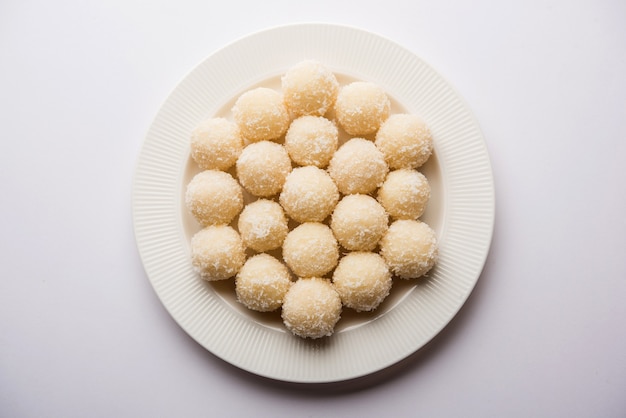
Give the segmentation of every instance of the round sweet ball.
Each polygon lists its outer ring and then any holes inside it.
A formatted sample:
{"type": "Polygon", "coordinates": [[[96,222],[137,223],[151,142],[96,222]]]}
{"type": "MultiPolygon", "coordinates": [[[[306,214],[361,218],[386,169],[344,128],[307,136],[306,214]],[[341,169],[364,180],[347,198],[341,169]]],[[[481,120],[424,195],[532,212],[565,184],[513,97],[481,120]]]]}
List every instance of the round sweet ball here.
{"type": "Polygon", "coordinates": [[[309,115],[315,115],[322,116],[332,107],[336,100],[339,89],[339,84],[334,74],[327,68],[317,61],[311,60],[305,60],[290,68],[281,78],[281,84],[285,103],[288,109],[294,116],[309,115]]]}
{"type": "Polygon", "coordinates": [[[333,211],[339,199],[339,193],[336,185],[330,176],[326,171],[314,166],[297,167],[288,175],[280,195],[279,200],[287,215],[298,222],[321,222],[333,211]]]}
{"type": "Polygon", "coordinates": [[[311,165],[323,168],[327,166],[338,146],[338,130],[335,124],[329,120],[323,117],[311,116],[302,116],[292,122],[285,136],[285,146],[291,158],[295,163],[303,166],[307,165],[311,165]]]}
{"type": "Polygon", "coordinates": [[[245,206],[239,217],[238,224],[238,229],[245,246],[257,251],[262,252],[273,250],[281,246],[288,232],[288,221],[281,206],[276,202],[264,199],[259,199],[245,206]]]}
{"type": "Polygon", "coordinates": [[[300,337],[314,339],[332,335],[336,324],[340,318],[342,309],[342,302],[337,292],[329,281],[321,278],[301,278],[291,286],[284,299],[281,315],[285,326],[294,334],[300,337]]]}
{"type": "Polygon", "coordinates": [[[399,169],[389,173],[383,185],[379,188],[377,197],[379,201],[392,218],[397,219],[417,219],[422,215],[430,198],[431,190],[428,180],[422,173],[412,169],[399,169]]]}
{"type": "Polygon", "coordinates": [[[236,163],[237,176],[242,186],[250,193],[256,196],[265,197],[277,194],[282,188],[286,178],[292,170],[291,161],[287,152],[283,145],[268,141],[262,141],[250,144],[244,148],[236,163]]]}
{"type": "Polygon", "coordinates": [[[373,191],[382,184],[389,170],[382,154],[371,141],[361,138],[352,138],[341,146],[334,155],[330,162],[328,169],[330,175],[336,183],[340,191],[344,194],[367,194],[373,191]]]}
{"type": "Polygon", "coordinates": [[[340,124],[348,134],[356,136],[373,134],[378,130],[381,125],[389,116],[391,107],[389,98],[381,87],[373,83],[359,81],[347,85],[340,90],[335,105],[336,116],[340,124]]]}
{"type": "Polygon", "coordinates": [[[192,131],[190,145],[192,159],[203,169],[208,169],[227,170],[234,165],[243,148],[243,142],[239,128],[236,124],[223,118],[211,118],[202,122],[192,131]]]}
{"type": "Polygon", "coordinates": [[[370,252],[352,252],[342,258],[333,274],[333,283],[344,305],[357,311],[373,311],[388,296],[392,285],[392,279],[391,274],[383,258],[378,254],[370,252]]]}
{"type": "Polygon", "coordinates": [[[289,271],[284,264],[268,254],[262,253],[249,258],[245,263],[237,275],[235,281],[235,288],[238,301],[253,311],[267,312],[275,310],[281,307],[284,298],[292,283],[289,271]]]}
{"type": "Polygon", "coordinates": [[[338,245],[336,240],[331,230],[327,225],[321,223],[311,222],[302,224],[290,231],[284,241],[282,251],[284,260],[290,269],[299,277],[320,277],[331,271],[337,264],[339,256],[338,245]]]}
{"type": "Polygon", "coordinates": [[[245,261],[245,253],[243,244],[239,235],[232,227],[224,225],[209,226],[194,234],[191,241],[191,251],[192,265],[202,278],[208,281],[213,281],[224,280],[234,276],[239,272],[245,261]]]}
{"type": "Polygon", "coordinates": [[[433,149],[432,135],[429,129],[422,119],[415,115],[407,114],[394,114],[387,119],[382,125],[376,135],[375,143],[384,155],[387,162],[392,169],[409,168],[418,168],[424,164],[429,158],[433,149]]]}
{"type": "Polygon", "coordinates": [[[388,216],[384,209],[375,199],[367,195],[355,194],[346,196],[339,202],[334,211],[331,218],[331,228],[338,242],[346,249],[352,251],[370,251],[374,249],[388,228],[388,216]]]}
{"type": "Polygon", "coordinates": [[[235,216],[240,213],[243,207],[243,194],[241,186],[237,182],[230,174],[222,171],[214,170],[207,170],[196,174],[187,186],[185,197],[186,207],[200,224],[204,226],[230,223],[235,216]]]}
{"type": "Polygon", "coordinates": [[[284,104],[282,95],[274,90],[268,88],[260,87],[246,92],[239,97],[232,109],[233,116],[244,138],[251,142],[255,142],[263,140],[272,140],[281,137],[286,131],[289,125],[290,119],[287,109],[284,104]]]}
{"type": "Polygon", "coordinates": [[[436,261],[438,253],[437,241],[435,232],[425,223],[417,220],[398,220],[391,224],[387,232],[381,240],[380,245],[381,250],[380,252],[393,274],[401,278],[406,279],[417,278],[425,274],[432,268],[436,261]]]}

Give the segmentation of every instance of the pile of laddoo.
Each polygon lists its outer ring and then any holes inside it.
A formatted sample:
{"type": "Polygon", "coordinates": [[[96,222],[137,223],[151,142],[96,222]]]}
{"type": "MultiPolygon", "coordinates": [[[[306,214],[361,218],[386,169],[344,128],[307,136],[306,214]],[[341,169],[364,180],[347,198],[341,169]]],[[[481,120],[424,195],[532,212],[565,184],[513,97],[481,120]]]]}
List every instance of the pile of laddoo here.
{"type": "Polygon", "coordinates": [[[201,278],[210,281],[234,279],[237,300],[251,310],[263,312],[280,310],[284,326],[296,335],[305,338],[318,338],[332,335],[344,307],[360,312],[375,310],[389,294],[394,279],[414,279],[425,275],[435,264],[438,253],[436,234],[428,225],[420,220],[431,194],[429,181],[418,169],[430,158],[433,148],[431,132],[422,119],[412,114],[392,114],[390,98],[380,86],[371,82],[357,81],[341,86],[333,72],[317,61],[307,60],[294,65],[282,75],[280,90],[263,87],[252,88],[238,97],[228,118],[215,117],[202,121],[191,133],[191,156],[201,170],[186,186],[185,201],[188,210],[202,227],[191,239],[191,262],[201,278]],[[341,130],[351,139],[340,142],[341,130]]]}

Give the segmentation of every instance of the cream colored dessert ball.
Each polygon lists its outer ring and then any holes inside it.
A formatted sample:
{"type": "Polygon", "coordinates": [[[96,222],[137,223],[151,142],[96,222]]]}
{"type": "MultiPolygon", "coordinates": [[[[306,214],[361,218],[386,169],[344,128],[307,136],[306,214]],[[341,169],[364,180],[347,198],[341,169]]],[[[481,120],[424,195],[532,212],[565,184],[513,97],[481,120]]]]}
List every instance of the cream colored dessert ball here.
{"type": "Polygon", "coordinates": [[[238,301],[250,309],[262,312],[266,312],[275,310],[281,307],[285,295],[292,284],[290,274],[286,266],[275,258],[267,254],[263,253],[249,258],[245,263],[237,275],[235,281],[235,288],[238,301]]]}
{"type": "Polygon", "coordinates": [[[330,162],[328,169],[330,175],[336,183],[340,191],[344,194],[367,194],[373,191],[382,184],[389,170],[382,154],[371,141],[361,138],[352,138],[341,146],[334,155],[330,162]]]}
{"type": "Polygon", "coordinates": [[[370,252],[354,252],[348,254],[341,259],[333,274],[333,283],[344,305],[359,311],[373,311],[388,296],[392,285],[391,274],[381,255],[370,252]]]}
{"type": "Polygon", "coordinates": [[[214,170],[206,170],[195,175],[186,188],[185,202],[188,209],[200,224],[204,226],[230,223],[235,216],[243,209],[243,195],[241,187],[231,175],[225,172],[214,170]]]}
{"type": "Polygon", "coordinates": [[[211,118],[202,122],[192,131],[190,145],[192,159],[203,169],[208,169],[227,170],[235,163],[243,148],[243,142],[239,128],[236,124],[223,118],[211,118]]]}
{"type": "Polygon", "coordinates": [[[332,107],[336,100],[339,89],[339,84],[334,74],[322,64],[313,60],[305,60],[290,68],[281,78],[281,84],[285,102],[288,109],[294,116],[307,115],[315,115],[322,116],[332,107]]]}
{"type": "Polygon", "coordinates": [[[233,116],[241,131],[244,138],[251,142],[266,140],[272,140],[281,137],[286,131],[289,125],[290,119],[287,109],[284,104],[282,95],[274,90],[264,87],[260,87],[248,91],[241,95],[237,100],[232,110],[233,116]]]}
{"type": "Polygon", "coordinates": [[[239,235],[232,227],[224,225],[209,226],[194,234],[191,241],[191,252],[192,264],[201,277],[208,281],[215,281],[227,279],[236,275],[245,262],[245,255],[243,243],[239,235]]]}
{"type": "Polygon", "coordinates": [[[370,251],[374,249],[388,228],[388,217],[383,207],[373,198],[367,195],[354,194],[346,196],[338,203],[332,215],[331,222],[331,228],[337,240],[345,249],[353,251],[370,251]]]}
{"type": "Polygon", "coordinates": [[[245,206],[238,219],[238,229],[245,246],[260,252],[269,251],[280,247],[282,244],[288,232],[288,221],[281,206],[276,202],[264,199],[259,199],[245,206]]]}
{"type": "Polygon", "coordinates": [[[423,174],[415,170],[409,169],[399,169],[389,173],[383,185],[379,188],[377,197],[379,201],[392,218],[399,219],[417,219],[422,215],[425,209],[431,193],[431,189],[427,179],[423,174]]]}
{"type": "Polygon", "coordinates": [[[250,193],[256,196],[265,197],[277,194],[282,188],[286,178],[292,168],[291,161],[287,152],[282,145],[268,141],[261,141],[259,142],[250,144],[244,148],[236,163],[237,176],[242,186],[250,193]]]}
{"type": "Polygon", "coordinates": [[[338,146],[338,130],[334,123],[327,119],[322,117],[310,116],[302,116],[292,122],[285,136],[285,146],[292,160],[297,164],[302,165],[313,165],[322,168],[327,166],[338,146]]]}
{"type": "Polygon", "coordinates": [[[372,134],[376,132],[384,121],[389,117],[390,111],[390,101],[385,92],[381,87],[373,83],[359,81],[347,85],[340,90],[335,105],[336,116],[340,124],[348,134],[356,136],[372,134]]]}
{"type": "Polygon", "coordinates": [[[407,114],[394,114],[387,119],[382,125],[376,135],[375,143],[384,155],[387,162],[392,169],[407,168],[417,168],[423,165],[429,158],[432,152],[433,145],[431,132],[422,119],[415,115],[407,114]]]}
{"type": "Polygon", "coordinates": [[[284,241],[283,246],[283,257],[285,262],[298,277],[320,277],[331,271],[336,266],[339,257],[338,244],[331,230],[327,225],[321,223],[312,222],[302,224],[290,231],[284,241]]]}
{"type": "Polygon", "coordinates": [[[283,188],[280,194],[279,200],[286,213],[293,219],[299,222],[320,222],[326,218],[334,209],[339,199],[339,193],[336,185],[330,176],[326,171],[314,166],[297,167],[288,175],[283,188]]]}
{"type": "Polygon", "coordinates": [[[286,328],[299,337],[314,339],[332,335],[335,326],[340,318],[342,309],[342,302],[337,292],[329,281],[321,278],[301,278],[291,286],[284,299],[281,315],[286,328]]]}
{"type": "Polygon", "coordinates": [[[436,234],[426,223],[415,220],[398,220],[391,224],[387,232],[381,240],[380,245],[381,249],[380,253],[384,258],[392,273],[399,277],[404,279],[417,278],[428,272],[433,266],[436,261],[438,253],[436,234]]]}

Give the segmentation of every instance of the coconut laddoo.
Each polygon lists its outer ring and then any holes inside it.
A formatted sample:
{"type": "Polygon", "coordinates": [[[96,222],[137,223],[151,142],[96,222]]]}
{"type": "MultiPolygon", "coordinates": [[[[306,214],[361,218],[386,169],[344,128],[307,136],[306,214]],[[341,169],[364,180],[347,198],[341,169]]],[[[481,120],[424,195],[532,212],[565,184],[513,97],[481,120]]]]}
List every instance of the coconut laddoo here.
{"type": "Polygon", "coordinates": [[[192,237],[191,244],[191,254],[192,264],[196,270],[204,280],[211,281],[225,280],[236,275],[245,262],[245,253],[242,241],[239,235],[232,227],[224,225],[209,226],[199,231],[192,237]]]}
{"type": "Polygon", "coordinates": [[[243,148],[243,142],[239,128],[235,123],[229,121],[224,118],[211,118],[203,121],[192,131],[190,145],[191,155],[194,160],[201,168],[206,170],[215,169],[225,171],[234,165],[243,148]]]}
{"type": "Polygon", "coordinates": [[[282,136],[286,131],[289,125],[290,119],[287,109],[283,101],[283,95],[274,90],[263,87],[258,87],[244,93],[239,97],[231,110],[235,121],[239,127],[244,138],[251,142],[255,142],[265,140],[273,140],[282,136]]]}
{"type": "Polygon", "coordinates": [[[424,164],[429,158],[432,152],[433,147],[432,136],[430,130],[421,118],[415,115],[407,114],[394,114],[389,117],[381,126],[376,135],[375,144],[381,150],[390,168],[395,169],[406,168],[413,169],[418,168],[424,164]]]}
{"type": "Polygon", "coordinates": [[[265,199],[259,199],[245,206],[238,219],[238,229],[245,246],[257,251],[262,252],[272,250],[280,247],[288,232],[288,221],[281,206],[277,203],[273,201],[265,199]]]}
{"type": "Polygon", "coordinates": [[[362,138],[352,138],[341,146],[334,155],[331,160],[328,169],[330,175],[336,183],[339,190],[344,194],[367,194],[373,191],[382,184],[389,170],[383,155],[376,147],[373,142],[362,138]]]}
{"type": "Polygon", "coordinates": [[[301,224],[288,233],[283,243],[283,259],[289,267],[297,276],[305,278],[310,277],[320,277],[331,271],[336,266],[339,257],[338,244],[330,228],[325,224],[314,222],[310,222],[301,224]]]}
{"type": "Polygon", "coordinates": [[[346,249],[352,251],[370,251],[374,249],[388,228],[388,216],[384,209],[375,199],[367,195],[356,194],[346,196],[338,203],[332,215],[330,226],[338,242],[346,249]]]}
{"type": "Polygon", "coordinates": [[[435,232],[425,223],[417,220],[398,220],[391,224],[387,232],[380,241],[381,254],[393,274],[401,278],[406,279],[417,278],[425,274],[433,267],[438,255],[437,241],[435,232]]]}
{"type": "Polygon", "coordinates": [[[201,121],[190,134],[190,155],[202,171],[189,182],[184,198],[188,210],[203,227],[191,240],[191,265],[205,281],[233,278],[237,300],[249,309],[261,312],[274,311],[282,307],[281,316],[287,329],[301,338],[319,338],[331,335],[344,307],[360,312],[376,310],[389,294],[394,277],[408,279],[423,276],[432,268],[438,256],[436,233],[426,224],[417,219],[423,214],[431,193],[429,182],[418,170],[433,154],[432,134],[425,122],[414,114],[391,114],[391,99],[380,86],[370,82],[356,81],[341,88],[334,74],[317,61],[305,60],[291,67],[280,77],[281,90],[262,87],[254,88],[240,95],[231,108],[232,121],[220,116],[201,121]],[[289,218],[301,224],[290,231],[289,218]],[[227,225],[238,217],[237,230],[227,225]],[[283,258],[265,253],[274,250],[283,258]],[[349,140],[339,148],[347,133],[349,140]]]}
{"type": "Polygon", "coordinates": [[[319,62],[312,60],[305,60],[291,67],[281,78],[281,85],[286,106],[293,116],[310,115],[322,116],[332,107],[336,100],[339,89],[339,84],[334,74],[319,62]]]}
{"type": "Polygon", "coordinates": [[[293,169],[293,170],[287,177],[279,197],[280,203],[286,212],[290,217],[298,222],[321,222],[333,211],[339,199],[339,193],[336,185],[330,176],[326,171],[314,166],[306,166],[293,169]]]}
{"type": "Polygon", "coordinates": [[[298,279],[290,288],[284,298],[281,315],[285,326],[294,334],[300,337],[314,339],[332,335],[335,326],[341,316],[342,304],[340,296],[329,281],[318,277],[298,279]]]}
{"type": "Polygon", "coordinates": [[[370,82],[357,81],[344,86],[339,93],[335,105],[336,116],[339,123],[349,135],[359,136],[372,134],[376,132],[384,121],[389,117],[391,106],[390,101],[384,90],[379,86],[370,82]]]}
{"type": "Polygon", "coordinates": [[[285,136],[285,147],[293,161],[300,166],[313,165],[322,168],[327,166],[338,146],[338,130],[335,124],[326,118],[314,116],[302,116],[292,122],[285,136]]]}
{"type": "Polygon", "coordinates": [[[244,188],[250,193],[256,196],[265,197],[277,194],[282,188],[286,178],[292,168],[291,161],[287,152],[282,145],[268,141],[262,141],[250,144],[244,148],[236,163],[236,170],[239,181],[244,188]]]}
{"type": "Polygon", "coordinates": [[[392,279],[390,271],[381,256],[372,252],[352,252],[342,258],[333,274],[333,282],[335,289],[341,298],[343,305],[359,311],[373,311],[388,296],[392,285],[392,279]]]}
{"type": "Polygon", "coordinates": [[[185,203],[187,208],[199,223],[203,226],[222,224],[228,224],[243,209],[243,193],[241,187],[233,177],[228,173],[216,170],[206,170],[195,175],[187,186],[185,197],[185,203]]]}
{"type": "Polygon", "coordinates": [[[421,173],[412,169],[399,169],[389,173],[385,181],[378,191],[377,198],[384,208],[393,219],[417,219],[423,214],[431,193],[431,189],[427,178],[421,173]]]}
{"type": "Polygon", "coordinates": [[[263,253],[249,258],[241,268],[235,279],[235,288],[238,301],[250,309],[262,312],[267,312],[275,310],[281,307],[285,295],[292,284],[290,274],[286,266],[275,258],[267,254],[263,253]]]}

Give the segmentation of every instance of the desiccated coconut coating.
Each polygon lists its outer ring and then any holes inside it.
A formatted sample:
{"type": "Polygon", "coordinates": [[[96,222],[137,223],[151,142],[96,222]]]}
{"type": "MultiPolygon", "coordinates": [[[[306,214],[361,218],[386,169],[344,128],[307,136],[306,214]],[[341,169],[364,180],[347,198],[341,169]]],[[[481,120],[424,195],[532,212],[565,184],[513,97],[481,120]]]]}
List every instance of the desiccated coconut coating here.
{"type": "Polygon", "coordinates": [[[297,164],[302,165],[313,165],[322,168],[327,166],[338,146],[338,130],[334,123],[327,119],[322,117],[310,116],[302,116],[292,122],[285,136],[285,146],[292,160],[297,164]]]}
{"type": "Polygon", "coordinates": [[[415,170],[409,169],[399,169],[389,173],[385,181],[378,191],[377,199],[393,219],[418,219],[423,213],[430,196],[431,190],[427,178],[421,173],[415,170]]]}
{"type": "Polygon", "coordinates": [[[292,218],[298,222],[321,222],[333,211],[339,199],[339,193],[336,185],[330,176],[325,170],[313,166],[297,167],[288,175],[280,195],[279,200],[286,213],[292,218]]]}
{"type": "Polygon", "coordinates": [[[287,219],[281,206],[277,203],[273,201],[264,199],[259,199],[245,206],[238,219],[238,229],[244,243],[248,247],[260,252],[272,250],[281,246],[288,232],[288,224],[287,219]]]}
{"type": "Polygon", "coordinates": [[[352,252],[342,258],[333,274],[333,283],[342,300],[343,305],[359,311],[370,311],[375,309],[389,294],[392,284],[391,274],[381,255],[371,252],[352,252]]]}
{"type": "Polygon", "coordinates": [[[291,332],[300,337],[314,339],[332,335],[335,326],[341,316],[342,304],[340,297],[330,282],[321,278],[300,278],[291,286],[284,299],[281,316],[285,325],[291,332]]]}
{"type": "Polygon", "coordinates": [[[240,236],[232,227],[224,225],[209,226],[194,234],[191,241],[191,252],[192,264],[201,277],[208,281],[224,280],[234,276],[238,273],[245,261],[245,254],[243,245],[240,236]]]}
{"type": "Polygon", "coordinates": [[[256,196],[265,197],[277,194],[282,188],[286,178],[292,168],[291,161],[287,152],[282,145],[268,141],[262,141],[250,144],[244,148],[236,163],[237,176],[241,184],[247,191],[256,196]]]}
{"type": "Polygon", "coordinates": [[[407,114],[394,114],[387,119],[381,126],[376,135],[375,143],[384,155],[387,162],[391,169],[408,168],[418,168],[424,164],[429,158],[432,152],[433,145],[431,132],[422,119],[415,115],[407,114]]]}
{"type": "Polygon", "coordinates": [[[338,244],[330,228],[322,223],[312,222],[308,222],[300,225],[288,233],[283,244],[283,259],[292,271],[299,277],[320,277],[329,272],[336,266],[339,257],[338,244]]]}
{"type": "Polygon", "coordinates": [[[352,138],[341,146],[334,155],[331,160],[328,169],[330,175],[336,183],[340,191],[344,194],[367,194],[373,191],[382,184],[389,170],[382,154],[371,141],[361,138],[352,138]]]}
{"type": "Polygon", "coordinates": [[[339,123],[348,134],[355,136],[367,135],[375,133],[384,121],[389,117],[390,111],[390,101],[385,92],[381,87],[373,83],[358,81],[347,85],[342,88],[339,93],[335,105],[336,115],[339,123]]]}
{"type": "Polygon", "coordinates": [[[340,89],[335,75],[317,61],[303,61],[292,67],[281,77],[282,91],[261,87],[247,91],[238,98],[231,110],[234,122],[218,117],[202,121],[191,133],[191,156],[203,171],[188,184],[185,197],[187,208],[205,228],[194,235],[191,241],[192,264],[204,280],[223,280],[235,276],[237,300],[250,309],[263,312],[281,308],[284,325],[296,335],[306,338],[318,338],[331,335],[345,305],[359,312],[375,310],[390,292],[393,275],[405,279],[423,276],[432,268],[438,256],[436,233],[427,225],[417,220],[430,197],[430,187],[425,177],[415,170],[427,161],[433,151],[432,136],[424,122],[417,116],[405,114],[390,115],[392,103],[381,87],[370,82],[354,82],[340,89]],[[353,138],[339,148],[339,126],[353,138]],[[243,189],[260,198],[244,207],[243,189]],[[278,249],[284,259],[279,260],[263,252],[278,249]],[[287,215],[301,224],[290,232],[287,215]],[[246,247],[260,253],[246,260],[246,247]],[[227,225],[238,215],[238,231],[227,225]],[[349,252],[340,259],[339,244],[349,252]],[[237,176],[226,173],[235,163],[237,176]],[[321,223],[331,214],[330,226],[321,223]],[[321,277],[329,277],[334,268],[332,282],[321,277]],[[292,283],[292,273],[301,278],[292,283]]]}
{"type": "Polygon", "coordinates": [[[417,278],[428,272],[433,266],[437,258],[438,252],[436,234],[426,223],[415,220],[398,220],[391,224],[387,232],[383,237],[380,242],[381,251],[380,252],[393,274],[404,279],[417,278]]]}
{"type": "Polygon", "coordinates": [[[243,148],[243,142],[239,128],[236,124],[223,118],[212,118],[201,122],[192,132],[190,141],[191,155],[195,162],[203,169],[208,169],[227,170],[235,163],[243,148]]]}
{"type": "Polygon", "coordinates": [[[244,138],[251,142],[255,142],[263,140],[272,140],[281,137],[286,131],[290,121],[290,117],[283,101],[283,96],[270,88],[259,87],[246,92],[239,97],[232,109],[233,116],[244,138]]]}
{"type": "Polygon", "coordinates": [[[332,215],[330,226],[339,243],[346,249],[352,251],[370,251],[374,249],[388,228],[388,216],[384,209],[375,199],[367,195],[356,194],[346,196],[338,203],[332,215]]]}
{"type": "Polygon", "coordinates": [[[339,85],[334,74],[319,62],[312,60],[305,60],[291,67],[281,78],[281,85],[285,103],[288,109],[294,116],[309,115],[323,116],[327,110],[331,108],[335,102],[339,89],[339,85]]]}
{"type": "Polygon", "coordinates": [[[262,312],[266,312],[276,310],[282,305],[284,297],[292,284],[290,274],[286,266],[275,258],[267,254],[263,253],[254,256],[248,259],[240,270],[236,277],[235,286],[238,301],[250,309],[262,312]]]}
{"type": "Polygon", "coordinates": [[[185,198],[186,206],[200,224],[204,226],[222,224],[228,224],[243,209],[243,195],[241,187],[233,177],[228,173],[216,170],[206,170],[195,175],[191,181],[187,186],[185,198]]]}

